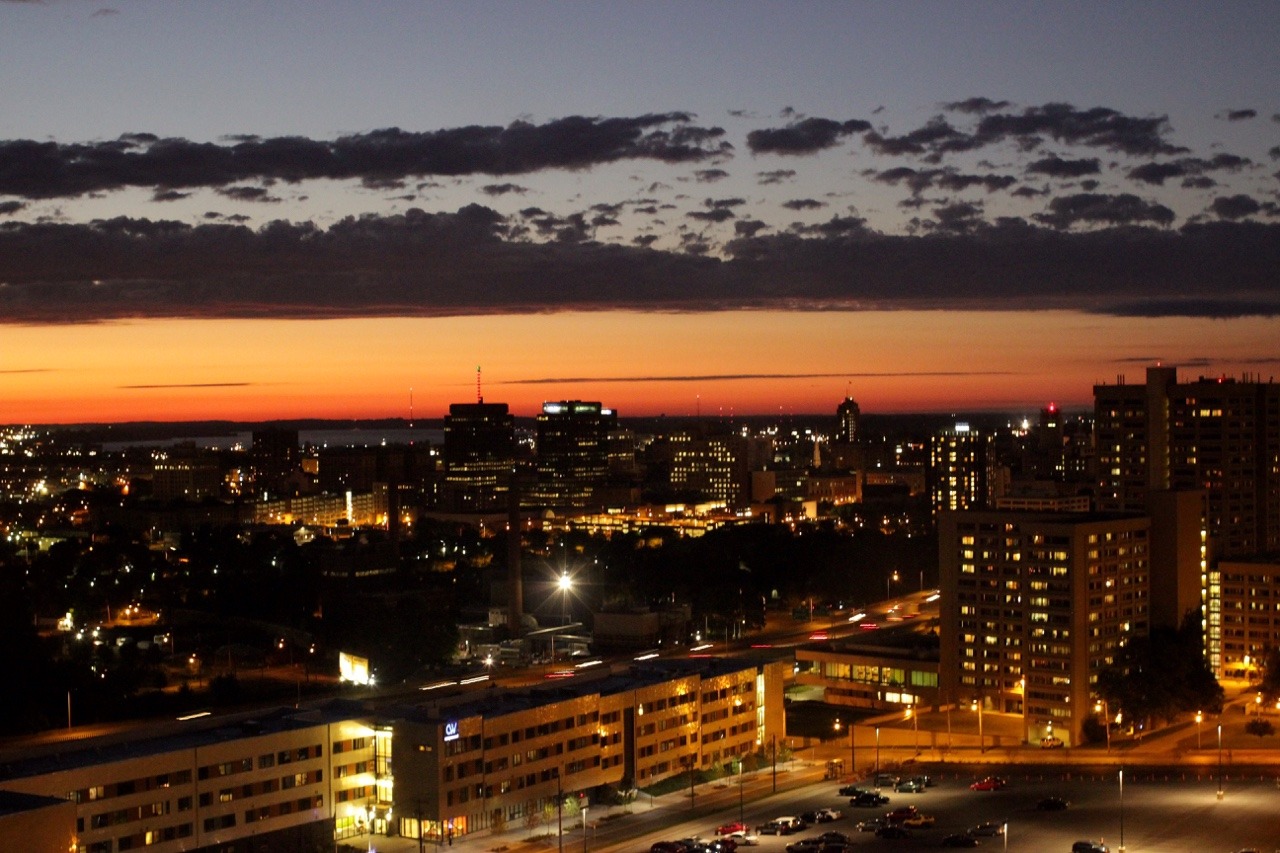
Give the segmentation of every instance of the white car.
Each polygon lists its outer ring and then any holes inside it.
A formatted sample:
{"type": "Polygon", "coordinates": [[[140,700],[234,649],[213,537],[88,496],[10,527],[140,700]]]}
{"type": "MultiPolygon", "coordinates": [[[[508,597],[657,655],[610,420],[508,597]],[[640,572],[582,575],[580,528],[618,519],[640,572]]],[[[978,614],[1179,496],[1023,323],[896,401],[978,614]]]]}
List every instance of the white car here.
{"type": "Polygon", "coordinates": [[[815,813],[818,822],[825,822],[838,820],[842,817],[842,813],[839,809],[827,808],[817,809],[815,813]]]}
{"type": "Polygon", "coordinates": [[[759,844],[759,835],[752,831],[746,830],[739,830],[724,836],[732,839],[740,846],[755,846],[759,844]]]}

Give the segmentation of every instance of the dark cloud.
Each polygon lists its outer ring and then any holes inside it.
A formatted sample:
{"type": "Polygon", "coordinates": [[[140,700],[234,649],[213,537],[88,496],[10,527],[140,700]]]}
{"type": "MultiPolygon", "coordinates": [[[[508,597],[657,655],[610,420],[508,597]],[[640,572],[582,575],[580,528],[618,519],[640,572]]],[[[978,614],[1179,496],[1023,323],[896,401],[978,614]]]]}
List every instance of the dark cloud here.
{"type": "Polygon", "coordinates": [[[1158,298],[1113,304],[1095,312],[1119,316],[1153,318],[1160,317],[1197,317],[1217,319],[1233,319],[1250,316],[1274,317],[1280,314],[1280,299],[1264,300],[1230,299],[1207,298],[1165,299],[1158,298]]]}
{"type": "Polygon", "coordinates": [[[1232,109],[1219,114],[1218,117],[1233,122],[1252,119],[1258,115],[1257,110],[1249,108],[1244,109],[1232,109]]]}
{"type": "Polygon", "coordinates": [[[825,208],[827,203],[809,198],[788,200],[782,203],[782,207],[794,211],[825,208]]]}
{"type": "Polygon", "coordinates": [[[690,211],[685,214],[687,217],[698,220],[719,223],[735,218],[735,215],[731,209],[722,207],[706,210],[700,210],[690,211]]]}
{"type": "Polygon", "coordinates": [[[1064,159],[1056,155],[1034,161],[1026,166],[1027,174],[1041,174],[1056,178],[1075,178],[1100,173],[1100,161],[1096,158],[1089,158],[1070,160],[1064,159]]]}
{"type": "Polygon", "coordinates": [[[1056,228],[1065,229],[1081,224],[1090,225],[1130,225],[1148,223],[1170,225],[1175,217],[1173,211],[1163,205],[1145,201],[1132,194],[1107,194],[1081,193],[1050,199],[1048,212],[1033,215],[1036,220],[1056,228]]]}
{"type": "Polygon", "coordinates": [[[767,229],[768,225],[764,222],[759,220],[739,220],[734,223],[735,235],[742,237],[752,237],[761,231],[767,229]]]}
{"type": "Polygon", "coordinates": [[[1212,188],[1218,185],[1217,181],[1210,177],[1201,175],[1202,176],[1186,177],[1181,183],[1181,187],[1189,189],[1207,189],[1212,188]]]}
{"type": "Polygon", "coordinates": [[[152,201],[159,202],[167,202],[180,200],[190,197],[192,193],[175,190],[158,190],[152,194],[152,201]]]}
{"type": "Polygon", "coordinates": [[[516,175],[548,169],[577,169],[628,159],[645,159],[671,163],[696,163],[732,152],[721,128],[694,126],[691,114],[676,112],[628,118],[568,117],[537,125],[519,121],[505,127],[475,126],[416,133],[392,128],[325,141],[297,137],[251,138],[225,145],[135,133],[105,142],[63,144],[28,140],[0,141],[0,193],[35,198],[69,197],[133,186],[156,188],[220,187],[246,180],[370,179],[387,180],[434,175],[516,175]]]}
{"type": "Polygon", "coordinates": [[[90,17],[103,17],[114,16],[120,14],[119,10],[107,7],[103,7],[98,9],[91,13],[90,17]]]}
{"type": "Polygon", "coordinates": [[[1202,175],[1206,172],[1223,170],[1235,172],[1253,163],[1247,158],[1225,153],[1216,155],[1211,159],[1196,158],[1192,157],[1163,162],[1150,162],[1131,169],[1126,174],[1131,179],[1153,185],[1163,185],[1164,181],[1171,178],[1202,175]]]}
{"type": "Polygon", "coordinates": [[[756,176],[760,185],[780,184],[784,181],[793,179],[797,174],[795,170],[771,170],[773,171],[757,172],[756,176]]]}
{"type": "Polygon", "coordinates": [[[890,184],[904,184],[909,187],[913,195],[918,195],[928,189],[935,188],[951,191],[961,191],[974,187],[979,187],[991,192],[1009,187],[1017,181],[1012,176],[965,174],[951,168],[927,169],[919,170],[909,167],[898,167],[878,173],[874,176],[877,181],[890,184]]]}
{"type": "Polygon", "coordinates": [[[1012,191],[1011,195],[1017,197],[1023,197],[1028,198],[1040,196],[1049,195],[1051,191],[1048,185],[1037,189],[1034,187],[1023,185],[1012,191]]]}
{"type": "Polygon", "coordinates": [[[742,198],[734,197],[722,199],[711,199],[709,198],[704,201],[705,206],[712,209],[737,207],[746,204],[746,200],[742,198]]]}
{"type": "Polygon", "coordinates": [[[1100,186],[1100,181],[1089,179],[1091,180],[1084,180],[1080,182],[1080,187],[1088,192],[1092,192],[1100,186]]]}
{"type": "Polygon", "coordinates": [[[957,202],[935,208],[933,212],[935,219],[928,227],[935,230],[957,233],[968,233],[982,228],[985,224],[983,217],[983,209],[981,205],[968,202],[957,202]]]}
{"type": "Polygon", "coordinates": [[[523,195],[528,191],[526,187],[511,183],[499,183],[497,184],[487,184],[480,187],[480,192],[495,197],[510,194],[514,194],[523,195]]]}
{"type": "Polygon", "coordinates": [[[9,200],[0,202],[0,215],[11,215],[23,209],[27,206],[25,202],[14,200],[9,200]]]}
{"type": "Polygon", "coordinates": [[[1209,208],[1214,214],[1220,218],[1233,220],[1254,215],[1261,211],[1262,205],[1252,197],[1242,194],[1232,196],[1216,197],[1209,208]]]}
{"type": "Polygon", "coordinates": [[[490,384],[519,386],[552,384],[613,382],[622,383],[685,382],[701,382],[734,380],[755,381],[763,379],[872,378],[922,378],[988,376],[1007,376],[1018,375],[1009,371],[896,371],[892,372],[787,373],[710,374],[696,375],[614,376],[542,377],[495,382],[490,384]]]}
{"type": "Polygon", "coordinates": [[[1108,108],[1098,107],[1082,110],[1065,103],[1050,103],[1042,106],[1025,108],[1024,112],[986,115],[978,123],[975,136],[983,145],[1010,139],[1023,142],[1026,148],[1035,147],[1040,137],[1049,137],[1061,143],[1091,146],[1132,155],[1183,154],[1186,149],[1171,145],[1163,139],[1169,128],[1166,116],[1144,117],[1127,116],[1108,108]]]}
{"type": "MultiPolygon", "coordinates": [[[[690,310],[787,306],[794,308],[1071,308],[1114,313],[1200,313],[1210,317],[1272,312],[1280,302],[1280,223],[1218,219],[1171,229],[1139,226],[1164,220],[1157,207],[1118,195],[1051,206],[1053,228],[1010,219],[956,233],[939,228],[919,236],[879,235],[859,217],[845,216],[775,234],[749,223],[721,248],[695,233],[681,235],[679,251],[656,251],[654,234],[640,235],[630,247],[594,242],[591,223],[581,214],[548,218],[549,239],[535,243],[519,235],[535,218],[507,217],[477,204],[452,212],[350,217],[323,228],[310,223],[272,222],[255,229],[221,222],[193,225],[173,221],[119,218],[83,224],[0,222],[0,257],[7,259],[0,294],[0,323],[61,323],[148,317],[270,317],[433,316],[593,309],[690,310]]],[[[964,223],[963,207],[932,211],[936,222],[964,223]]]]}
{"type": "Polygon", "coordinates": [[[281,199],[270,194],[269,190],[263,187],[241,186],[220,187],[214,191],[230,199],[246,202],[279,203],[281,199]]]}
{"type": "Polygon", "coordinates": [[[842,122],[823,118],[807,118],[789,124],[782,128],[752,130],[747,135],[747,147],[755,154],[769,153],[793,155],[811,154],[835,146],[844,137],[850,134],[870,131],[871,124],[863,120],[850,120],[842,122]]]}
{"type": "Polygon", "coordinates": [[[699,170],[694,172],[696,180],[701,183],[709,183],[716,182],[725,178],[729,177],[729,173],[722,169],[707,169],[705,170],[699,170]]]}
{"type": "Polygon", "coordinates": [[[1268,150],[1269,156],[1273,159],[1280,159],[1280,146],[1275,146],[1268,150]]]}
{"type": "Polygon", "coordinates": [[[258,383],[244,382],[220,382],[218,383],[191,383],[169,384],[148,384],[120,385],[115,387],[124,390],[143,390],[166,389],[246,387],[253,387],[258,383]]]}
{"type": "Polygon", "coordinates": [[[936,117],[920,128],[899,136],[885,136],[877,132],[864,134],[863,141],[875,153],[894,156],[911,155],[925,156],[935,160],[944,154],[972,150],[981,144],[976,138],[953,127],[941,117],[936,117]]]}
{"type": "Polygon", "coordinates": [[[944,110],[972,114],[983,114],[1005,109],[1012,105],[1006,100],[995,101],[985,97],[972,97],[964,100],[942,104],[944,110]]]}

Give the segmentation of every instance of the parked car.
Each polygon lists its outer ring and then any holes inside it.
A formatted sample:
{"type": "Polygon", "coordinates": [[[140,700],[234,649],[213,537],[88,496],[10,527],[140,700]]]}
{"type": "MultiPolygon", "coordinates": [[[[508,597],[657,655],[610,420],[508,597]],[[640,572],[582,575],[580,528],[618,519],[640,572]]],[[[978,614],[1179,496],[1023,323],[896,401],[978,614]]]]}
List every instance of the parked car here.
{"type": "Polygon", "coordinates": [[[856,824],[856,829],[860,832],[872,832],[888,824],[883,818],[871,818],[871,819],[860,821],[856,824]]]}
{"type": "Polygon", "coordinates": [[[687,849],[685,845],[676,841],[658,841],[651,845],[650,853],[687,853],[687,849]]]}
{"type": "Polygon", "coordinates": [[[755,831],[748,829],[742,829],[729,834],[725,837],[733,839],[738,846],[755,846],[759,844],[759,836],[755,831]]]}
{"type": "Polygon", "coordinates": [[[925,787],[932,787],[936,784],[932,777],[925,775],[918,775],[911,778],[925,787]]]}
{"type": "Polygon", "coordinates": [[[917,807],[910,805],[904,805],[893,810],[885,814],[885,819],[890,823],[900,823],[906,819],[917,815],[918,811],[917,807]]]}
{"type": "Polygon", "coordinates": [[[1110,853],[1109,847],[1101,842],[1097,842],[1086,840],[1080,840],[1072,844],[1072,853],[1110,853]]]}
{"type": "Polygon", "coordinates": [[[1040,743],[1041,749],[1047,749],[1060,748],[1064,747],[1064,742],[1059,738],[1055,736],[1046,736],[1041,739],[1040,743]]]}
{"type": "Polygon", "coordinates": [[[900,825],[910,828],[930,828],[934,826],[936,821],[932,815],[916,814],[905,818],[900,825]]]}
{"type": "Polygon", "coordinates": [[[887,773],[880,773],[874,777],[873,782],[876,787],[893,787],[900,781],[899,777],[895,775],[887,773]]]}
{"type": "Polygon", "coordinates": [[[1044,811],[1060,811],[1068,808],[1069,802],[1060,797],[1053,796],[1044,798],[1038,801],[1036,806],[1037,810],[1044,811]]]}
{"type": "Polygon", "coordinates": [[[850,800],[850,805],[856,807],[876,807],[886,804],[890,801],[889,797],[885,795],[872,792],[864,792],[850,800]]]}
{"type": "Polygon", "coordinates": [[[919,793],[924,791],[925,787],[924,783],[913,779],[902,779],[894,787],[894,791],[900,793],[919,793]]]}
{"type": "Polygon", "coordinates": [[[1002,777],[988,776],[981,780],[975,782],[970,785],[971,790],[978,791],[996,791],[1004,789],[1008,784],[1002,777]]]}
{"type": "Polygon", "coordinates": [[[830,822],[838,820],[842,818],[843,814],[839,809],[829,808],[822,808],[815,812],[816,821],[820,823],[830,822]]]}
{"type": "Polygon", "coordinates": [[[715,835],[730,835],[734,833],[748,829],[746,824],[739,821],[729,823],[719,826],[715,831],[715,835]]]}
{"type": "Polygon", "coordinates": [[[843,833],[836,831],[828,831],[821,834],[818,838],[824,845],[824,850],[831,845],[846,845],[852,843],[853,839],[849,836],[843,833]]]}
{"type": "Polygon", "coordinates": [[[806,838],[785,845],[787,853],[820,853],[823,845],[820,839],[814,838],[806,838]]]}
{"type": "Polygon", "coordinates": [[[857,785],[849,784],[838,789],[839,796],[854,797],[868,790],[857,785]]]}
{"type": "Polygon", "coordinates": [[[875,835],[881,838],[898,839],[911,837],[910,830],[898,825],[889,824],[876,830],[875,835]]]}
{"type": "Polygon", "coordinates": [[[1004,834],[1004,827],[1002,823],[992,821],[988,821],[977,825],[968,830],[968,834],[974,836],[1000,836],[1004,834]]]}
{"type": "Polygon", "coordinates": [[[967,834],[958,833],[945,836],[942,840],[942,846],[956,848],[973,848],[979,846],[978,840],[972,836],[967,834]]]}

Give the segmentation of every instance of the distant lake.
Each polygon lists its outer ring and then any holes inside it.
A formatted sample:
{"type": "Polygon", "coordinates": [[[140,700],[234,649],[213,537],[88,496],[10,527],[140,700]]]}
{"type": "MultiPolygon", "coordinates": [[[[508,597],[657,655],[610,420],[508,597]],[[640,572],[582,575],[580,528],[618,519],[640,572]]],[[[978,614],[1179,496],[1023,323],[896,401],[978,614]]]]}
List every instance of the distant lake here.
{"type": "MultiPolygon", "coordinates": [[[[438,445],[443,443],[443,429],[427,428],[390,428],[386,429],[370,428],[351,429],[299,430],[300,445],[310,444],[317,447],[371,447],[383,445],[431,444],[438,445]]],[[[171,447],[186,443],[192,443],[201,448],[225,450],[238,446],[248,449],[252,443],[252,431],[244,431],[213,436],[179,437],[146,440],[103,443],[103,450],[109,452],[116,452],[139,447],[171,447]]]]}

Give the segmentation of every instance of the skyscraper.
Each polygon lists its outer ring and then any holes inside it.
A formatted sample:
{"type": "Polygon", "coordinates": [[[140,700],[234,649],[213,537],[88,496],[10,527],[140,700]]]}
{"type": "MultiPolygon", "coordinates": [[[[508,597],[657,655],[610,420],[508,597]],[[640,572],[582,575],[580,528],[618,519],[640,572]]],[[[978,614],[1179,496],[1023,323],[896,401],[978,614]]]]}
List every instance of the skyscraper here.
{"type": "Polygon", "coordinates": [[[602,407],[599,402],[575,401],[545,402],[536,422],[536,483],[531,497],[534,504],[548,507],[583,508],[590,505],[593,494],[605,481],[609,468],[608,437],[616,427],[617,419],[616,410],[602,407]]]}
{"type": "Polygon", "coordinates": [[[515,459],[514,421],[506,403],[451,403],[449,413],[444,420],[444,504],[456,511],[492,511],[505,509],[511,472],[515,459]]]}
{"type": "Polygon", "coordinates": [[[860,425],[860,407],[853,398],[846,396],[837,409],[837,418],[838,422],[835,441],[847,444],[856,444],[860,437],[859,429],[860,425]]]}

